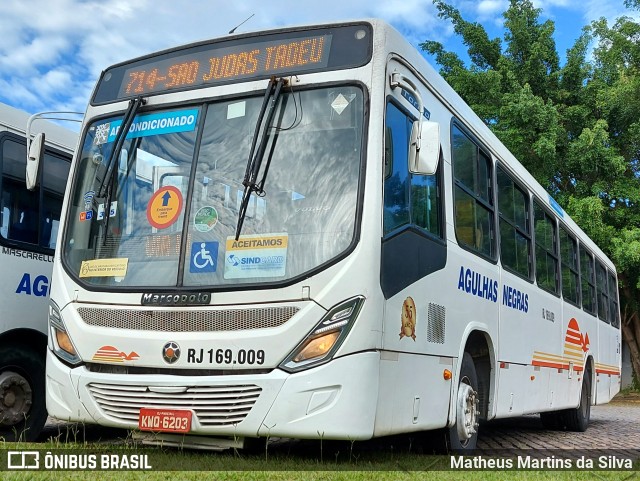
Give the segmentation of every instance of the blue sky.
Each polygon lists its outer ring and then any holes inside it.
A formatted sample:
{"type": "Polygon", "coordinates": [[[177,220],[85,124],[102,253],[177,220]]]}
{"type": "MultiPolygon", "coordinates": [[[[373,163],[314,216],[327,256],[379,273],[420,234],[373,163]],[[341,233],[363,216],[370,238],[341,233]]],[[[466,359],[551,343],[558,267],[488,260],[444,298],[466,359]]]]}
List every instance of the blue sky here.
{"type": "MultiPolygon", "coordinates": [[[[384,18],[399,30],[415,45],[427,39],[440,41],[450,50],[460,49],[460,44],[448,22],[438,19],[432,0],[325,0],[318,2],[295,0],[245,0],[238,2],[207,0],[3,0],[0,20],[0,101],[31,113],[46,110],[84,111],[95,82],[102,70],[112,64],[157,50],[227,34],[229,30],[253,14],[252,18],[238,28],[238,32],[297,24],[372,17],[384,18]]],[[[537,0],[533,3],[542,10],[542,19],[552,18],[556,25],[555,39],[561,56],[571,46],[580,33],[581,28],[594,19],[605,17],[611,22],[621,14],[638,14],[626,10],[622,0],[537,0]]],[[[508,5],[508,0],[451,0],[467,20],[481,22],[492,36],[502,36],[502,14],[508,5]]]]}

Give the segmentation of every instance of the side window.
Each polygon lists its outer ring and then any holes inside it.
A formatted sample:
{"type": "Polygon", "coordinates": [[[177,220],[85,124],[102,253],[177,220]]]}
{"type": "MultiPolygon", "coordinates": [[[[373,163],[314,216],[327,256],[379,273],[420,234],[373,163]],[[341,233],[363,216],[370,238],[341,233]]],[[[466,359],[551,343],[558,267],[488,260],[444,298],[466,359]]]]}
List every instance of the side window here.
{"type": "Polygon", "coordinates": [[[495,258],[495,241],[493,216],[494,210],[492,190],[492,169],[490,157],[484,152],[462,131],[453,124],[451,134],[452,158],[454,179],[455,227],[456,236],[460,244],[490,258],[495,258]]]}
{"type": "Polygon", "coordinates": [[[558,249],[556,237],[556,226],[555,219],[546,212],[541,205],[534,201],[534,207],[536,272],[536,281],[540,287],[553,293],[559,293],[558,273],[558,249]]]}
{"type": "Polygon", "coordinates": [[[63,199],[70,168],[70,159],[57,156],[47,152],[44,157],[43,173],[41,186],[42,192],[42,206],[40,220],[41,229],[40,232],[40,247],[55,249],[59,225],[63,199]]]}
{"type": "Polygon", "coordinates": [[[497,172],[500,243],[500,253],[502,265],[528,279],[531,277],[531,236],[529,214],[529,202],[528,197],[524,190],[517,186],[504,170],[498,167],[497,172]]]}
{"type": "Polygon", "coordinates": [[[621,326],[620,325],[618,295],[616,277],[609,271],[608,275],[609,297],[610,307],[609,311],[610,319],[612,326],[617,327],[621,326]]]}
{"type": "Polygon", "coordinates": [[[0,151],[2,155],[2,192],[0,202],[1,221],[0,226],[0,234],[4,239],[47,249],[54,249],[62,205],[62,201],[71,161],[46,151],[42,167],[43,171],[39,188],[33,191],[28,191],[25,186],[25,170],[26,144],[18,139],[6,136],[1,142],[0,151]]]}
{"type": "Polygon", "coordinates": [[[39,195],[38,191],[28,191],[25,186],[25,173],[26,145],[6,137],[2,143],[2,199],[3,227],[6,223],[6,233],[5,238],[9,240],[38,245],[38,215],[39,195]]]}
{"type": "Polygon", "coordinates": [[[384,235],[401,226],[412,223],[437,236],[442,237],[442,229],[439,188],[436,175],[430,176],[411,174],[408,170],[408,149],[413,119],[406,114],[391,102],[387,105],[385,134],[385,151],[384,212],[384,235]]]}
{"type": "Polygon", "coordinates": [[[562,284],[562,293],[564,298],[574,304],[579,304],[579,284],[578,261],[577,240],[565,229],[560,226],[560,246],[561,262],[562,284]]]}
{"type": "Polygon", "coordinates": [[[587,250],[580,246],[580,260],[581,280],[582,302],[583,309],[587,312],[592,314],[596,314],[596,293],[595,270],[593,257],[587,250]]]}
{"type": "Polygon", "coordinates": [[[604,266],[599,262],[597,262],[596,269],[597,294],[598,312],[598,317],[602,320],[608,323],[610,322],[608,313],[609,305],[609,292],[607,284],[607,272],[604,266]]]}

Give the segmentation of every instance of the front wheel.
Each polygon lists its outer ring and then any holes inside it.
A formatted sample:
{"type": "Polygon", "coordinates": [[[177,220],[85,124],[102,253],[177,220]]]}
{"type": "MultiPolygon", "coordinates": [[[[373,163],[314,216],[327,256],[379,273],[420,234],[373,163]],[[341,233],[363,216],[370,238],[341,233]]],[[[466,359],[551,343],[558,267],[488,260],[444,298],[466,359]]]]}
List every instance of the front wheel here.
{"type": "Polygon", "coordinates": [[[456,420],[455,425],[447,429],[445,433],[446,442],[448,451],[460,451],[469,452],[475,449],[477,442],[479,420],[480,416],[479,407],[478,382],[474,361],[470,354],[465,352],[463,357],[458,387],[456,394],[456,420]]]}
{"type": "Polygon", "coordinates": [[[4,346],[0,348],[0,437],[7,441],[36,441],[47,419],[45,400],[45,360],[44,355],[24,345],[17,344],[12,346],[4,346]]]}

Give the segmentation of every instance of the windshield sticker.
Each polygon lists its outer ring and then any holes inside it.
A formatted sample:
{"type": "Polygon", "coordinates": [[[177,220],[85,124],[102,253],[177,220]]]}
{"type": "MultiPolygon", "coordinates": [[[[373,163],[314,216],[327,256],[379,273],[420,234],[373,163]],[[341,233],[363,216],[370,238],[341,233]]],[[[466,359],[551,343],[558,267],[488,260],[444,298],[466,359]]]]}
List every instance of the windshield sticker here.
{"type": "Polygon", "coordinates": [[[96,215],[97,220],[103,220],[104,218],[105,209],[105,205],[106,204],[102,203],[98,205],[97,216],[96,215]]]}
{"type": "Polygon", "coordinates": [[[157,190],[152,196],[148,203],[146,212],[149,223],[154,227],[160,229],[166,228],[176,222],[182,210],[183,202],[183,198],[179,189],[173,186],[164,186],[157,190]]]}
{"type": "Polygon", "coordinates": [[[113,201],[110,205],[110,210],[109,217],[113,217],[116,215],[117,211],[117,201],[113,201]]]}
{"type": "Polygon", "coordinates": [[[80,221],[91,220],[93,216],[93,211],[91,210],[87,210],[89,211],[84,211],[80,212],[79,219],[80,221]]]}
{"type": "Polygon", "coordinates": [[[227,120],[237,118],[244,117],[246,110],[246,101],[238,102],[237,103],[229,104],[227,108],[227,120]]]}
{"type": "Polygon", "coordinates": [[[288,241],[288,234],[259,235],[251,235],[241,236],[238,241],[232,236],[227,238],[226,245],[224,279],[232,279],[262,277],[281,277],[285,276],[288,241]]]}
{"type": "Polygon", "coordinates": [[[128,258],[115,258],[111,259],[99,259],[82,261],[79,274],[80,278],[93,277],[122,277],[126,276],[128,264],[128,258]]]}
{"type": "Polygon", "coordinates": [[[84,194],[84,202],[85,210],[90,210],[91,208],[93,199],[95,195],[95,191],[89,191],[84,194]]]}
{"type": "Polygon", "coordinates": [[[194,273],[212,273],[217,271],[217,261],[219,246],[219,242],[193,242],[192,245],[190,259],[191,259],[189,272],[194,273]]]}
{"type": "Polygon", "coordinates": [[[331,104],[332,108],[340,115],[346,108],[349,104],[349,100],[346,98],[341,94],[339,94],[331,104]]]}
{"type": "Polygon", "coordinates": [[[202,232],[207,232],[211,231],[218,221],[218,214],[215,208],[211,206],[206,206],[201,208],[196,212],[194,220],[194,226],[197,231],[202,232]]]}
{"type": "MultiPolygon", "coordinates": [[[[198,113],[197,109],[175,111],[149,114],[136,116],[130,128],[126,137],[128,139],[149,136],[192,131],[196,128],[198,113]]],[[[101,145],[115,140],[119,129],[122,124],[122,120],[118,120],[96,126],[94,141],[94,145],[101,145]]]]}

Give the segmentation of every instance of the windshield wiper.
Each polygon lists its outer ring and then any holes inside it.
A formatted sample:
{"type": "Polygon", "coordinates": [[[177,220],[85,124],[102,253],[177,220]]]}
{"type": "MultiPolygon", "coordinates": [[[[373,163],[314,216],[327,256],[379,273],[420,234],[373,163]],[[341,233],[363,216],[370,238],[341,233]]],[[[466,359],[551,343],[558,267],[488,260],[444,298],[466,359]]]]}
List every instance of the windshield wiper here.
{"type": "Polygon", "coordinates": [[[107,162],[107,169],[105,174],[101,181],[97,197],[104,197],[113,181],[113,170],[114,172],[115,159],[118,158],[126,137],[126,135],[140,106],[144,104],[147,101],[141,97],[130,100],[129,105],[124,114],[122,123],[116,135],[114,147],[111,152],[107,162]]]}
{"type": "Polygon", "coordinates": [[[113,194],[113,188],[116,183],[117,171],[116,165],[119,161],[120,153],[126,138],[126,136],[132,124],[136,114],[139,109],[146,101],[142,96],[131,100],[123,116],[123,120],[114,140],[114,145],[107,162],[107,169],[99,187],[98,192],[94,199],[97,204],[104,199],[105,213],[106,218],[105,221],[104,244],[106,240],[110,215],[110,206],[113,194]]]}
{"type": "Polygon", "coordinates": [[[270,164],[270,156],[265,168],[261,180],[258,182],[258,177],[269,138],[269,132],[276,109],[279,98],[283,87],[286,83],[286,79],[272,77],[269,81],[258,117],[243,181],[244,191],[240,207],[238,220],[235,237],[235,241],[239,238],[246,214],[251,194],[254,193],[259,196],[264,196],[264,187],[270,164]],[[259,138],[260,142],[256,149],[259,138]],[[265,116],[268,107],[269,109],[265,116]]]}

